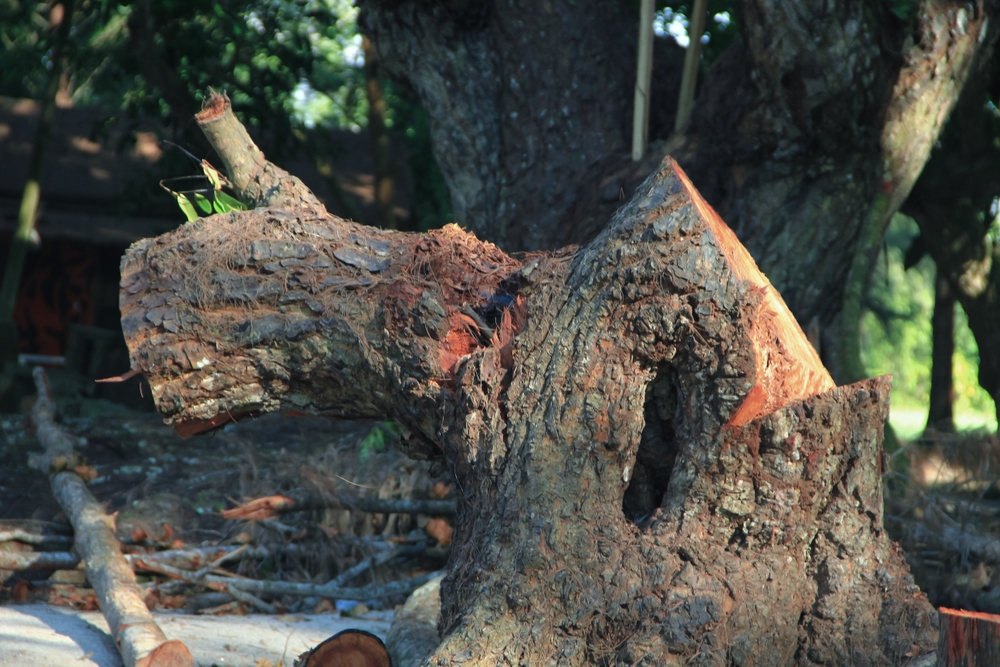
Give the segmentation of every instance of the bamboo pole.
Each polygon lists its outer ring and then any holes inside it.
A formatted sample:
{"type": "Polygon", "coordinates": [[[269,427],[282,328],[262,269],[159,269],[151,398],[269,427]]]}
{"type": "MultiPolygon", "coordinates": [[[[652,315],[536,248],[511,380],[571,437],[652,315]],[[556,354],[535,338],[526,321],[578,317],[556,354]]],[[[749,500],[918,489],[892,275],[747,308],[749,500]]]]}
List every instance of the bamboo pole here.
{"type": "Polygon", "coordinates": [[[689,43],[686,52],[680,92],[677,112],[675,122],[675,132],[679,134],[685,132],[693,107],[698,71],[700,61],[701,37],[704,33],[707,10],[707,0],[695,0],[692,12],[689,18],[689,43]]]}
{"type": "Polygon", "coordinates": [[[645,152],[648,139],[648,127],[652,71],[654,0],[641,0],[637,60],[637,69],[634,100],[633,131],[632,140],[632,157],[633,161],[641,160],[645,152]]]}
{"type": "Polygon", "coordinates": [[[50,11],[50,31],[53,37],[51,61],[52,65],[44,96],[40,103],[40,110],[28,175],[19,210],[18,223],[9,251],[3,279],[0,283],[0,363],[15,361],[17,356],[17,329],[13,318],[13,314],[28,247],[33,234],[40,200],[40,185],[43,162],[50,137],[58,90],[64,62],[63,50],[69,36],[75,0],[66,0],[60,4],[55,4],[50,11]]]}
{"type": "Polygon", "coordinates": [[[74,528],[76,551],[85,563],[85,575],[95,591],[98,601],[126,667],[193,667],[193,658],[185,645],[178,641],[168,641],[151,616],[131,568],[121,552],[121,546],[114,534],[114,518],[106,514],[74,469],[83,462],[74,451],[71,439],[55,422],[55,405],[50,395],[47,376],[41,367],[35,367],[34,374],[38,395],[32,414],[38,440],[45,448],[54,495],[74,528]]]}

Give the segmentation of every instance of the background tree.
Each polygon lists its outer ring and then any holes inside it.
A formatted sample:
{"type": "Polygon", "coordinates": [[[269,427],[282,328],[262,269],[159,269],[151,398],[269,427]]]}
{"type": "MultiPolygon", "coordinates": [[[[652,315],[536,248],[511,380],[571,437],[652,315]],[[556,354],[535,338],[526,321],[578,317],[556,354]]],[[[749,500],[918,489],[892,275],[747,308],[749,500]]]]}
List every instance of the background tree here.
{"type": "MultiPolygon", "coordinates": [[[[170,138],[199,156],[207,156],[210,148],[191,120],[208,83],[228,92],[239,115],[249,124],[267,154],[278,160],[304,149],[322,173],[328,172],[330,158],[341,150],[324,130],[331,127],[355,129],[368,125],[369,109],[361,35],[356,28],[356,10],[348,0],[298,3],[212,3],[85,0],[77,4],[74,30],[67,45],[67,68],[60,90],[65,104],[97,105],[108,109],[110,122],[138,114],[163,118],[170,138]]],[[[423,110],[400,87],[387,84],[384,93],[384,122],[406,141],[414,183],[411,223],[416,229],[439,226],[449,220],[447,193],[430,153],[427,123],[423,110]]],[[[28,2],[0,3],[0,37],[6,47],[0,51],[0,93],[7,96],[41,98],[44,86],[49,45],[43,28],[45,5],[28,2]]],[[[193,167],[177,151],[169,152],[163,176],[184,174],[193,167]]],[[[133,188],[132,207],[141,207],[143,198],[164,196],[154,181],[133,188]]],[[[331,189],[349,211],[358,208],[334,181],[331,189]]],[[[95,126],[93,139],[101,139],[102,129],[95,126]]]]}
{"type": "Polygon", "coordinates": [[[919,224],[920,234],[908,252],[907,261],[912,264],[925,254],[930,254],[949,290],[963,307],[979,347],[979,378],[981,386],[993,397],[996,406],[1000,409],[1000,308],[1000,271],[996,264],[1000,226],[1000,114],[997,110],[1000,93],[997,59],[995,55],[992,60],[984,60],[962,96],[945,134],[903,209],[919,224]]]}
{"type": "MultiPolygon", "coordinates": [[[[989,57],[995,38],[995,2],[869,4],[858,0],[828,9],[826,3],[735,3],[740,33],[714,64],[701,89],[688,133],[668,146],[706,196],[732,226],[814,339],[835,377],[842,382],[862,377],[857,337],[863,289],[888,222],[909,193],[977,57],[989,57]]],[[[362,28],[371,36],[388,72],[412,86],[431,115],[436,155],[450,189],[457,220],[509,248],[540,248],[589,239],[600,229],[621,192],[629,193],[649,168],[624,168],[636,15],[625,3],[608,1],[532,3],[363,2],[362,28]]]]}

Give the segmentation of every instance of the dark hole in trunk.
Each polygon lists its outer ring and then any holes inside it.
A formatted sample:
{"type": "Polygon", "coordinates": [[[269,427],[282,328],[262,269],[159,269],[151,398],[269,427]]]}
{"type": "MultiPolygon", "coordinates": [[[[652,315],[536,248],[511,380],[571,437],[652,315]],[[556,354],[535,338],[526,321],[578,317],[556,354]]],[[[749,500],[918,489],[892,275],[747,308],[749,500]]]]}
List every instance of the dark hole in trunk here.
{"type": "Polygon", "coordinates": [[[668,485],[677,454],[677,444],[675,440],[675,421],[678,415],[678,402],[674,373],[665,367],[658,372],[653,382],[647,385],[644,407],[645,426],[642,432],[640,444],[629,482],[624,494],[622,508],[625,518],[637,525],[643,526],[661,504],[668,485]]]}

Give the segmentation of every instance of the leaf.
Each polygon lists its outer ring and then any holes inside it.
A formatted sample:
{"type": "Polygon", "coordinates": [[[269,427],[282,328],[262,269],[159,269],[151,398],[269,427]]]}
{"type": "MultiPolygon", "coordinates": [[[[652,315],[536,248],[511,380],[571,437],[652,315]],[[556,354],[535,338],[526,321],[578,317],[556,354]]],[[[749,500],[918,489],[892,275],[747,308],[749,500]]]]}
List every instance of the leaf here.
{"type": "Polygon", "coordinates": [[[402,430],[400,426],[393,422],[378,422],[360,444],[360,457],[364,460],[374,453],[384,451],[391,440],[398,438],[402,430]]]}
{"type": "Polygon", "coordinates": [[[220,191],[224,182],[227,182],[225,178],[209,163],[205,160],[202,160],[200,164],[205,175],[212,185],[215,191],[220,191]]]}
{"type": "Polygon", "coordinates": [[[200,193],[195,192],[194,195],[195,202],[200,210],[205,214],[208,215],[212,213],[213,209],[212,203],[205,196],[200,193]]]}
{"type": "Polygon", "coordinates": [[[191,222],[198,219],[199,215],[192,204],[185,195],[178,193],[173,193],[179,206],[184,213],[187,219],[187,222],[191,222]]]}
{"type": "Polygon", "coordinates": [[[220,190],[216,192],[215,198],[217,203],[221,202],[231,210],[236,211],[241,211],[246,210],[246,206],[239,200],[223,191],[220,190]]]}

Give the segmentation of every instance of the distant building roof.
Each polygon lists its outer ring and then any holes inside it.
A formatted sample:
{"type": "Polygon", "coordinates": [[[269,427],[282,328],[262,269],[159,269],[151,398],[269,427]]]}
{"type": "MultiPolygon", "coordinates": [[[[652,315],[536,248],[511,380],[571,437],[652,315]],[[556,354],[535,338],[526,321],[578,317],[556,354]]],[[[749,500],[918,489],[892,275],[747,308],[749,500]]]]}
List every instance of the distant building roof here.
{"type": "MultiPolygon", "coordinates": [[[[157,119],[117,117],[106,109],[77,107],[57,110],[43,168],[40,215],[36,226],[42,238],[67,238],[107,245],[126,245],[141,238],[158,235],[178,226],[185,219],[170,196],[164,191],[148,195],[138,206],[129,189],[145,188],[166,175],[160,163],[168,147],[161,144],[162,127],[157,119]]],[[[27,176],[40,107],[35,100],[0,97],[0,234],[16,229],[18,211],[27,176]]],[[[331,137],[340,150],[329,158],[341,189],[355,199],[364,221],[374,218],[374,180],[369,136],[364,132],[334,131],[331,137]]],[[[303,180],[333,213],[345,217],[348,213],[339,206],[312,161],[299,157],[280,165],[303,180]]],[[[394,141],[397,216],[407,217],[412,181],[401,141],[394,141]]],[[[180,176],[199,173],[193,162],[189,171],[172,175],[180,176]]]]}

